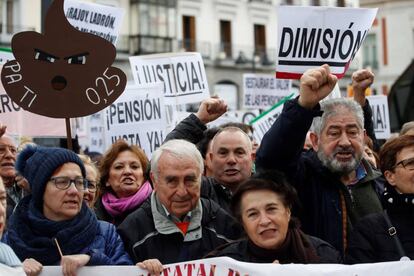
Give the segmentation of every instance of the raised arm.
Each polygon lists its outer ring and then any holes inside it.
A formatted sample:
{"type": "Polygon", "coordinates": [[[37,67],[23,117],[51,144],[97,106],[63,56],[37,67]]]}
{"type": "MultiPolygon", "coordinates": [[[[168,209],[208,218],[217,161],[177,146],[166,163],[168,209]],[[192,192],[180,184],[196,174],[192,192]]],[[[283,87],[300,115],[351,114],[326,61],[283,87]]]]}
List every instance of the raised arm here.
{"type": "Polygon", "coordinates": [[[300,79],[300,96],[296,99],[286,102],[284,107],[282,113],[264,137],[257,153],[256,162],[258,170],[265,169],[276,169],[285,171],[297,165],[297,161],[302,151],[306,135],[312,123],[313,118],[320,115],[319,101],[326,97],[333,89],[337,81],[336,76],[332,75],[328,65],[324,65],[320,67],[306,71],[300,79]]]}
{"type": "Polygon", "coordinates": [[[190,115],[178,124],[167,136],[164,142],[174,139],[184,139],[192,143],[197,144],[203,137],[203,133],[206,128],[206,124],[215,120],[225,113],[227,110],[227,104],[221,99],[217,97],[211,97],[202,101],[198,110],[197,113],[190,115]]]}
{"type": "Polygon", "coordinates": [[[374,81],[374,74],[370,71],[366,69],[362,69],[357,71],[352,74],[352,86],[354,94],[354,100],[360,104],[363,110],[364,114],[364,127],[368,136],[373,140],[374,151],[378,152],[380,147],[375,135],[372,118],[372,111],[368,101],[366,98],[365,91],[374,81]]]}

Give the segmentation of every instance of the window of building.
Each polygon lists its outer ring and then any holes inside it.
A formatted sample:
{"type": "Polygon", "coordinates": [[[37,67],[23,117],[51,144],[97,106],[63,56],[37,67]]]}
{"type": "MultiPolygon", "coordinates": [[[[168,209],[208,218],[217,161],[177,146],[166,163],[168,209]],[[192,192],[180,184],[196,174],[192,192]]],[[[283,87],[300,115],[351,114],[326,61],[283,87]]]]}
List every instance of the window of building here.
{"type": "Polygon", "coordinates": [[[171,52],[173,48],[172,42],[176,34],[176,0],[131,0],[130,17],[131,32],[130,41],[130,52],[133,54],[145,54],[161,52],[171,52]]]}
{"type": "Polygon", "coordinates": [[[183,16],[182,19],[183,42],[183,48],[187,51],[195,51],[196,49],[196,43],[195,22],[195,17],[193,16],[183,16]]]}
{"type": "Polygon", "coordinates": [[[232,49],[231,30],[231,22],[226,20],[220,20],[220,50],[225,53],[226,58],[231,58],[232,56],[232,49]]]}
{"type": "Polygon", "coordinates": [[[261,57],[266,53],[266,40],[265,25],[255,24],[254,27],[254,43],[255,47],[254,51],[254,55],[261,57]]]}
{"type": "Polygon", "coordinates": [[[345,0],[337,0],[337,6],[340,7],[345,7],[345,0]]]}
{"type": "Polygon", "coordinates": [[[6,19],[6,29],[7,33],[11,34],[14,32],[13,27],[13,1],[11,0],[7,0],[6,5],[7,5],[6,10],[7,8],[6,19]]]}
{"type": "Polygon", "coordinates": [[[363,67],[370,67],[373,69],[378,69],[378,56],[377,49],[376,34],[368,34],[364,42],[363,53],[363,67]]]}
{"type": "Polygon", "coordinates": [[[313,0],[311,1],[312,5],[313,6],[320,6],[320,0],[313,0]]]}

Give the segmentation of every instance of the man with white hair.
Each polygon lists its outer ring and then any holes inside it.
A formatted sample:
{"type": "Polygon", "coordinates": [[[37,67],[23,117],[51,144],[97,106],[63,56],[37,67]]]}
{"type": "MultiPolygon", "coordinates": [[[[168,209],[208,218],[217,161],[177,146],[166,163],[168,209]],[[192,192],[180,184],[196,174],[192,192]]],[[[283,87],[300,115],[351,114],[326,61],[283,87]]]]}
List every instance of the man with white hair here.
{"type": "Polygon", "coordinates": [[[154,272],[153,266],[159,267],[160,263],[165,264],[187,261],[201,258],[206,254],[220,245],[239,238],[241,230],[237,222],[214,202],[208,199],[200,198],[200,188],[203,169],[203,160],[200,153],[193,143],[183,140],[170,140],[157,149],[152,155],[150,176],[153,182],[154,190],[149,200],[145,202],[134,212],[130,214],[118,228],[119,233],[123,240],[127,251],[135,262],[141,262],[142,267],[154,272]]]}
{"type": "MultiPolygon", "coordinates": [[[[382,206],[379,197],[383,189],[383,184],[380,180],[381,174],[370,166],[369,162],[362,158],[364,147],[364,137],[366,133],[363,122],[372,118],[364,118],[364,112],[360,105],[367,105],[364,95],[360,100],[354,100],[342,98],[328,100],[321,102],[333,89],[337,81],[336,77],[330,73],[329,65],[324,65],[318,68],[306,71],[300,79],[300,96],[286,103],[282,113],[264,137],[257,153],[256,163],[258,170],[276,169],[284,172],[297,190],[301,205],[301,211],[298,215],[301,220],[304,232],[318,237],[330,243],[343,253],[346,248],[349,233],[353,225],[363,216],[382,211],[382,206]],[[306,135],[314,119],[314,123],[310,138],[313,150],[306,151],[302,150],[306,135]]],[[[373,74],[367,71],[360,71],[353,76],[354,86],[363,92],[373,82],[373,74]]]]}

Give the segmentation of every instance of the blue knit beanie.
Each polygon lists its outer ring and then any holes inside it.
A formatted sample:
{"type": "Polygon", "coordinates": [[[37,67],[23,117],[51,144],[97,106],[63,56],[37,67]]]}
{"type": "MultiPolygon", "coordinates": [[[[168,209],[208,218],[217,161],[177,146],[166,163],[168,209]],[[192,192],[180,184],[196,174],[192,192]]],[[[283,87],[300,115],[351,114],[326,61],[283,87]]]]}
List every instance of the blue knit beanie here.
{"type": "Polygon", "coordinates": [[[46,185],[55,170],[64,164],[70,162],[78,164],[81,170],[83,178],[85,175],[85,170],[82,160],[72,151],[61,148],[57,148],[34,146],[29,145],[22,150],[17,157],[16,166],[17,171],[26,178],[31,188],[32,199],[35,206],[41,210],[43,203],[43,196],[46,185]]]}

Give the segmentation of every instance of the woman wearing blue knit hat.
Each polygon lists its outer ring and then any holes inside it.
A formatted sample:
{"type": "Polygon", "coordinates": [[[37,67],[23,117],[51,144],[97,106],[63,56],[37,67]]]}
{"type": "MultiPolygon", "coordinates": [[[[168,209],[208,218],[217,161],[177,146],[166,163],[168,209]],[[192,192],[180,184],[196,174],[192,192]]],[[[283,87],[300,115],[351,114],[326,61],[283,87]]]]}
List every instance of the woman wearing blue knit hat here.
{"type": "Polygon", "coordinates": [[[83,201],[83,197],[87,184],[84,165],[80,159],[74,152],[60,148],[33,147],[29,146],[19,154],[16,164],[17,171],[28,180],[32,194],[22,199],[11,218],[8,231],[5,240],[11,246],[23,263],[25,271],[28,275],[36,275],[40,273],[43,265],[56,265],[60,263],[64,275],[74,275],[79,267],[86,265],[131,265],[130,257],[125,253],[123,244],[113,225],[102,221],[98,221],[92,212],[83,201]]]}

